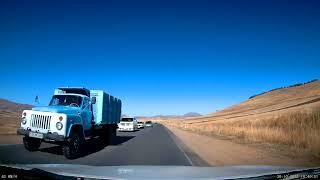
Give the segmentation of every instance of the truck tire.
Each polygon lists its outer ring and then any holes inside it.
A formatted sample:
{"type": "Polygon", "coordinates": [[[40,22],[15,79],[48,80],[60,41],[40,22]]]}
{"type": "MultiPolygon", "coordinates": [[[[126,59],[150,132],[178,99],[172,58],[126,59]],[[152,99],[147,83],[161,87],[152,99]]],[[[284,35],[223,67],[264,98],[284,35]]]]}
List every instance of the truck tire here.
{"type": "Polygon", "coordinates": [[[117,128],[116,127],[112,127],[111,130],[111,138],[109,143],[112,144],[114,144],[116,140],[117,134],[117,128]]]}
{"type": "Polygon", "coordinates": [[[74,159],[80,156],[82,151],[81,151],[83,147],[84,139],[78,132],[73,132],[75,133],[72,133],[71,137],[67,139],[67,140],[63,146],[62,148],[64,156],[68,159],[74,159]]]}
{"type": "Polygon", "coordinates": [[[29,151],[37,151],[39,148],[41,144],[41,139],[32,138],[28,137],[24,137],[23,139],[23,143],[26,150],[27,149],[29,151]]]}
{"type": "Polygon", "coordinates": [[[100,138],[103,145],[108,145],[109,143],[109,136],[110,138],[109,134],[109,130],[110,129],[106,128],[105,129],[104,128],[100,134],[100,138]]]}
{"type": "Polygon", "coordinates": [[[101,134],[101,138],[100,136],[102,143],[104,143],[106,145],[112,145],[114,142],[116,134],[116,127],[109,127],[105,128],[101,134]]]}

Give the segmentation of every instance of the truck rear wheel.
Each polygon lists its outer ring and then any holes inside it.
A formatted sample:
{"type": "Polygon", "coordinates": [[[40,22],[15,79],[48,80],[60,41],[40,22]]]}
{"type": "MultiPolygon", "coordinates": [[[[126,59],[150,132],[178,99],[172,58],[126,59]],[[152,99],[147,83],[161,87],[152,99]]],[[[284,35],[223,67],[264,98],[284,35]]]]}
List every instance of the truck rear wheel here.
{"type": "Polygon", "coordinates": [[[111,145],[115,143],[116,135],[116,127],[112,127],[109,129],[109,133],[108,144],[111,145]]]}
{"type": "Polygon", "coordinates": [[[28,137],[24,137],[23,139],[23,143],[26,150],[27,149],[29,151],[37,151],[39,148],[41,144],[41,139],[32,138],[28,137]]]}
{"type": "Polygon", "coordinates": [[[79,133],[76,132],[75,131],[63,146],[63,148],[62,148],[64,156],[68,159],[74,159],[80,156],[81,154],[82,147],[84,142],[84,140],[79,133]]]}
{"type": "Polygon", "coordinates": [[[109,137],[109,132],[108,128],[105,128],[105,130],[104,128],[100,134],[100,138],[101,142],[105,145],[108,145],[109,144],[109,140],[110,136],[109,137]]]}
{"type": "Polygon", "coordinates": [[[108,127],[104,129],[100,136],[102,142],[107,145],[112,145],[114,142],[116,135],[116,127],[108,127]]]}

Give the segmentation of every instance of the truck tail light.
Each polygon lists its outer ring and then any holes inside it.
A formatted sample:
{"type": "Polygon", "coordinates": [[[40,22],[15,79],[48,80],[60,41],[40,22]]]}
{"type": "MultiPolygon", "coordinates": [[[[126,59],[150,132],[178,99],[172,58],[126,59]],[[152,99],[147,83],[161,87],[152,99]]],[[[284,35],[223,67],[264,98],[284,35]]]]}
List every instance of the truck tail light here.
{"type": "Polygon", "coordinates": [[[60,115],[59,120],[62,121],[63,119],[62,115],[61,117],[60,115]]]}

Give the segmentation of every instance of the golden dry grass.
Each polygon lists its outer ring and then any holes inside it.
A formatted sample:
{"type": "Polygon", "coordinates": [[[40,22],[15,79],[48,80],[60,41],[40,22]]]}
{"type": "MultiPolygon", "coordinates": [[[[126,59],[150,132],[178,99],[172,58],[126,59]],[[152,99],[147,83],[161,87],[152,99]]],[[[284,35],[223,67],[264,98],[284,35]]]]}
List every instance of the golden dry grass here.
{"type": "Polygon", "coordinates": [[[200,117],[176,120],[168,120],[161,122],[166,125],[170,125],[202,134],[228,136],[237,139],[241,139],[250,142],[263,142],[280,145],[285,145],[297,149],[303,150],[314,156],[320,158],[320,80],[300,86],[287,88],[277,90],[263,94],[234,105],[223,110],[204,116],[200,117]]]}
{"type": "Polygon", "coordinates": [[[320,158],[320,106],[308,112],[299,112],[291,113],[277,117],[268,119],[233,121],[219,121],[209,124],[191,124],[186,121],[166,121],[165,124],[175,126],[187,130],[204,134],[225,136],[229,136],[255,142],[263,142],[281,145],[285,145],[300,149],[306,150],[312,155],[320,158]]]}
{"type": "Polygon", "coordinates": [[[11,112],[1,111],[0,109],[0,135],[7,134],[16,134],[17,129],[20,127],[20,115],[19,113],[11,112]]]}

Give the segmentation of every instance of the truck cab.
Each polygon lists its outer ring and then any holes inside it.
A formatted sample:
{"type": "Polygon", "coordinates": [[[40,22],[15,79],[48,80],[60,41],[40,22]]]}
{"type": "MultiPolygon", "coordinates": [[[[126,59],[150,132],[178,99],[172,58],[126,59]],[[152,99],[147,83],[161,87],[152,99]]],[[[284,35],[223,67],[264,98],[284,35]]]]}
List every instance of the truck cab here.
{"type": "Polygon", "coordinates": [[[87,136],[89,135],[89,131],[92,127],[92,125],[94,121],[92,107],[94,103],[90,99],[87,95],[69,93],[68,94],[64,94],[54,95],[51,100],[48,107],[42,108],[41,107],[35,108],[32,110],[45,111],[50,111],[48,112],[56,111],[56,112],[65,114],[70,121],[70,123],[65,124],[66,128],[64,132],[62,132],[64,136],[69,136],[72,126],[77,125],[81,125],[83,129],[83,133],[87,136]]]}
{"type": "Polygon", "coordinates": [[[115,136],[116,132],[117,124],[120,120],[121,112],[121,101],[107,94],[100,90],[90,90],[83,88],[59,88],[55,90],[50,102],[48,106],[39,107],[35,107],[30,110],[24,110],[22,114],[21,126],[17,131],[17,133],[24,136],[23,140],[25,148],[30,151],[36,151],[40,146],[41,142],[46,142],[60,144],[63,146],[63,153],[67,158],[72,159],[80,155],[81,146],[85,143],[85,139],[95,136],[101,136],[102,141],[110,141],[110,136],[115,136]]]}

